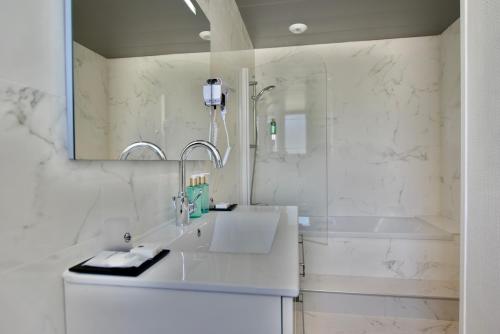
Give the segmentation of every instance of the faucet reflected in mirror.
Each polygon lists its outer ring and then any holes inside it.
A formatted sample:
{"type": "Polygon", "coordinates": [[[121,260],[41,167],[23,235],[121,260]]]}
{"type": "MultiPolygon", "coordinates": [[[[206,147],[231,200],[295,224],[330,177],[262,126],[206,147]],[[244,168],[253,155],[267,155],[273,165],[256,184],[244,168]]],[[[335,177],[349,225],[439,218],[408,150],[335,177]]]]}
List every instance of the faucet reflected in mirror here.
{"type": "Polygon", "coordinates": [[[162,149],[155,144],[148,142],[144,141],[140,141],[132,144],[126,147],[122,152],[120,156],[120,160],[128,160],[128,158],[132,151],[139,149],[143,149],[144,148],[152,151],[157,155],[160,160],[167,160],[165,154],[162,149]]]}
{"type": "Polygon", "coordinates": [[[190,215],[194,210],[196,198],[200,196],[199,194],[190,202],[185,193],[186,186],[185,175],[185,162],[193,149],[201,147],[206,149],[214,162],[216,168],[222,168],[224,164],[219,151],[212,143],[204,140],[195,140],[186,145],[181,154],[179,164],[179,190],[177,196],[173,196],[173,203],[176,213],[176,225],[181,226],[189,224],[190,220],[190,215]]]}

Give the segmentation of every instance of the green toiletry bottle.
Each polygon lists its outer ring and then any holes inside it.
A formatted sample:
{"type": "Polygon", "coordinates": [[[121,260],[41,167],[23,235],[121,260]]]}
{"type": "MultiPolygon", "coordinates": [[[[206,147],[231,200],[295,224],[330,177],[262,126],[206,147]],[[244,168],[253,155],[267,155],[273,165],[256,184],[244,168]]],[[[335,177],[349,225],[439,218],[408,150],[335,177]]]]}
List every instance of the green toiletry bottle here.
{"type": "Polygon", "coordinates": [[[202,213],[208,213],[209,211],[209,187],[207,177],[208,174],[203,174],[202,182],[201,186],[202,190],[202,213]]]}
{"type": "Polygon", "coordinates": [[[275,119],[273,118],[270,123],[270,135],[272,136],[276,136],[277,132],[277,124],[275,119]]]}
{"type": "Polygon", "coordinates": [[[192,177],[190,179],[190,186],[188,186],[186,190],[189,203],[193,203],[194,205],[194,209],[192,213],[190,214],[190,218],[198,218],[202,216],[201,207],[201,197],[203,196],[198,196],[200,190],[196,183],[197,183],[197,179],[192,177]]]}

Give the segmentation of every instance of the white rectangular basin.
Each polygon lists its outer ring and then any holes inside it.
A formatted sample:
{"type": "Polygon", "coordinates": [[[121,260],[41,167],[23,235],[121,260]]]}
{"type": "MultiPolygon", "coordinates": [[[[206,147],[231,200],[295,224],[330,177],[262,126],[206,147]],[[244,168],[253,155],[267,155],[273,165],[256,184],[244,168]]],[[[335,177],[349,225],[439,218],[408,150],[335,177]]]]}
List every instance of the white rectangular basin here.
{"type": "Polygon", "coordinates": [[[215,226],[209,250],[213,252],[246,253],[269,253],[273,243],[279,219],[279,213],[275,212],[267,212],[251,213],[247,212],[245,213],[230,213],[217,215],[215,222],[215,226]]]}
{"type": "Polygon", "coordinates": [[[265,254],[270,252],[273,244],[280,216],[279,212],[230,212],[226,213],[219,213],[206,222],[197,226],[173,242],[168,248],[173,251],[188,251],[230,253],[265,254]]]}

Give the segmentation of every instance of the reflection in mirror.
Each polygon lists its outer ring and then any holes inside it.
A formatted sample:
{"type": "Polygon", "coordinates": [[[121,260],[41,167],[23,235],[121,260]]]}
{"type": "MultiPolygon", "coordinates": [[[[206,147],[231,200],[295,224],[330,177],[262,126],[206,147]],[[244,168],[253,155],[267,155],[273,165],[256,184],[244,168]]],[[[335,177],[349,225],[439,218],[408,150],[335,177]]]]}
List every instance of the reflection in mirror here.
{"type": "MultiPolygon", "coordinates": [[[[89,160],[118,160],[126,154],[128,160],[178,160],[183,147],[191,140],[208,138],[209,114],[205,109],[202,97],[202,86],[210,74],[210,23],[196,1],[170,0],[73,0],[72,22],[73,32],[74,140],[75,158],[89,160]],[[123,152],[131,145],[142,142],[153,144],[135,146],[131,152],[123,152]],[[150,146],[159,148],[151,151],[150,146]]],[[[192,155],[193,160],[207,159],[207,154],[192,155]]]]}

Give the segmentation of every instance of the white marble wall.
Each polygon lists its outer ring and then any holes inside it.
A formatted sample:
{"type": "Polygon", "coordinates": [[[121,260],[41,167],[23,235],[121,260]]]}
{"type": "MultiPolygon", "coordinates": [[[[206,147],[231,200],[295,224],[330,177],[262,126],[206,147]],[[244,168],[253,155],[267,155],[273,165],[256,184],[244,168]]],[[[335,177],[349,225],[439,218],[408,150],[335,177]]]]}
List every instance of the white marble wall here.
{"type": "MultiPolygon", "coordinates": [[[[104,220],[114,217],[128,217],[132,224],[132,233],[137,234],[171,218],[170,197],[177,190],[178,162],[105,162],[69,161],[65,147],[66,121],[65,117],[63,1],[7,0],[2,2],[0,14],[0,39],[2,46],[0,53],[0,142],[0,155],[4,156],[0,167],[0,233],[3,237],[0,247],[1,257],[0,264],[0,333],[38,333],[43,334],[64,333],[62,272],[71,265],[94,254],[100,247],[98,240],[104,220]]],[[[218,5],[224,9],[227,2],[210,1],[215,13],[218,5]]]]}
{"type": "Polygon", "coordinates": [[[461,333],[471,334],[478,333],[498,333],[500,326],[500,284],[500,147],[500,37],[500,2],[496,1],[479,0],[475,1],[466,0],[462,2],[465,10],[462,26],[464,44],[463,77],[464,139],[464,165],[466,172],[462,177],[465,183],[463,199],[463,247],[462,257],[463,261],[461,304],[461,333]]]}
{"type": "MultiPolygon", "coordinates": [[[[439,36],[389,40],[346,43],[260,50],[256,54],[257,80],[263,82],[276,82],[278,87],[289,84],[269,71],[259,71],[271,56],[273,64],[286,62],[291,58],[304,57],[311,62],[312,66],[300,61],[294,63],[294,67],[312,71],[305,80],[311,80],[320,69],[329,76],[322,89],[327,89],[327,96],[317,95],[321,88],[308,93],[306,99],[293,96],[306,107],[318,106],[317,116],[325,118],[328,111],[328,161],[324,152],[313,164],[317,170],[308,181],[328,182],[328,196],[315,197],[313,192],[302,195],[307,198],[314,197],[324,208],[328,204],[330,214],[350,216],[365,215],[394,216],[406,216],[439,213],[440,144],[439,81],[439,36]]],[[[308,145],[320,145],[325,142],[326,134],[315,139],[314,135],[325,132],[324,128],[316,127],[316,131],[308,131],[308,145]]],[[[269,188],[270,184],[261,182],[257,181],[257,192],[288,192],[284,189],[269,188]]],[[[259,175],[267,175],[266,168],[259,162],[259,175]]],[[[287,113],[294,112],[286,104],[283,109],[287,113]]],[[[263,105],[260,112],[269,113],[268,107],[263,105]]],[[[269,99],[280,99],[271,92],[269,99]]],[[[290,183],[280,183],[280,187],[285,187],[290,183]]]]}
{"type": "Polygon", "coordinates": [[[0,332],[11,333],[29,333],[28,327],[49,326],[37,332],[50,333],[63,333],[61,293],[60,275],[65,267],[96,251],[98,244],[88,248],[81,246],[94,240],[102,233],[102,224],[107,218],[126,217],[132,222],[132,233],[138,234],[172,217],[169,199],[177,187],[177,166],[175,162],[159,164],[143,162],[128,164],[117,162],[74,162],[68,160],[65,145],[66,124],[65,120],[64,97],[52,95],[42,90],[2,80],[0,84],[0,136],[3,143],[0,152],[6,157],[0,167],[0,181],[2,185],[0,192],[0,230],[3,237],[0,250],[3,255],[0,265],[0,308],[3,320],[0,325],[0,332]],[[67,250],[75,246],[76,257],[68,256],[67,250]],[[32,303],[35,296],[40,299],[38,303],[32,303]],[[30,321],[25,319],[28,313],[30,321]]]}
{"type": "Polygon", "coordinates": [[[441,183],[441,211],[442,215],[452,220],[458,225],[460,221],[460,164],[461,146],[460,135],[461,113],[461,106],[460,43],[460,21],[458,20],[441,35],[441,108],[441,183]]]}
{"type": "Polygon", "coordinates": [[[454,282],[458,280],[459,274],[459,241],[396,239],[357,238],[330,238],[327,245],[323,244],[323,239],[312,239],[308,236],[307,240],[318,241],[305,243],[305,260],[309,274],[331,275],[407,279],[430,280],[454,282]]]}
{"type": "Polygon", "coordinates": [[[108,110],[109,98],[109,86],[108,63],[107,59],[87,48],[75,42],[73,43],[74,61],[74,97],[75,101],[74,105],[75,109],[74,117],[75,131],[75,149],[78,159],[103,160],[109,160],[109,114],[108,110]]]}
{"type": "MultiPolygon", "coordinates": [[[[338,315],[348,315],[356,317],[362,322],[362,316],[383,318],[424,319],[458,321],[458,301],[454,300],[398,297],[379,295],[367,295],[324,293],[310,293],[304,293],[304,306],[307,313],[312,312],[315,314],[319,313],[326,314],[333,316],[338,315]]],[[[348,330],[343,332],[339,329],[339,333],[370,333],[372,332],[355,331],[352,327],[348,330]]],[[[380,331],[374,333],[395,333],[385,328],[380,331]]],[[[411,333],[399,329],[401,333],[407,334],[411,333]]],[[[332,334],[325,328],[321,329],[327,333],[332,334]]],[[[311,333],[318,334],[322,332],[310,331],[311,333]]]]}
{"type": "MultiPolygon", "coordinates": [[[[460,95],[456,80],[460,73],[455,64],[459,59],[456,23],[443,37],[439,36],[294,47],[256,50],[256,77],[260,88],[268,84],[275,84],[278,88],[264,97],[259,106],[261,119],[280,114],[294,114],[306,111],[309,118],[315,114],[315,125],[307,130],[307,154],[285,154],[283,138],[278,135],[278,153],[269,151],[265,141],[259,149],[255,194],[257,202],[286,204],[300,203],[303,214],[311,215],[328,210],[328,215],[361,216],[403,216],[440,215],[442,210],[453,219],[452,211],[458,210],[457,179],[460,141],[456,134],[459,128],[459,107],[456,102],[460,95]],[[315,89],[293,91],[302,82],[315,89]],[[328,134],[328,151],[323,145],[328,134]],[[295,72],[302,74],[292,81],[295,72]],[[324,128],[328,116],[328,131],[324,128]],[[328,185],[328,191],[323,190],[326,181],[328,185]],[[283,175],[276,177],[278,169],[283,175]],[[321,82],[323,74],[327,79],[321,82]],[[310,163],[303,162],[310,157],[310,163]]],[[[261,122],[260,127],[264,133],[269,147],[268,125],[261,122]]],[[[278,129],[283,129],[283,117],[279,116],[278,129]]]]}
{"type": "MultiPolygon", "coordinates": [[[[209,113],[203,103],[202,88],[205,81],[210,75],[210,53],[193,53],[191,54],[177,54],[160,56],[113,59],[108,60],[109,90],[109,145],[110,159],[119,157],[124,148],[136,141],[144,140],[152,142],[160,146],[164,151],[168,160],[178,160],[185,144],[196,139],[208,139],[209,113]]],[[[207,155],[193,153],[192,158],[206,159],[207,155]]]]}
{"type": "MultiPolygon", "coordinates": [[[[185,144],[193,140],[208,138],[209,113],[202,100],[202,87],[206,79],[210,77],[210,53],[177,54],[157,56],[114,59],[107,59],[74,42],[75,72],[75,119],[76,153],[77,159],[96,160],[117,160],[124,148],[134,142],[143,140],[155,143],[165,152],[168,160],[177,160],[185,144]]],[[[158,158],[149,152],[133,152],[131,156],[132,160],[139,153],[144,153],[144,159],[156,160],[158,158]]],[[[192,159],[206,159],[208,155],[194,152],[192,159]]]]}

